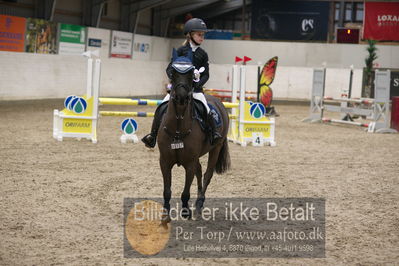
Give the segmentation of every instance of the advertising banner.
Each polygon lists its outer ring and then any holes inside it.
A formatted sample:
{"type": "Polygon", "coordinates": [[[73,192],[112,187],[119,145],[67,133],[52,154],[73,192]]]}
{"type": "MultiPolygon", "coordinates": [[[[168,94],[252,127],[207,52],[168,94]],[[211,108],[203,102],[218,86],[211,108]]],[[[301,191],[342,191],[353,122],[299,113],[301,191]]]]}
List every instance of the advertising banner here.
{"type": "Polygon", "coordinates": [[[102,41],[101,39],[89,38],[88,41],[88,46],[93,47],[101,48],[101,41],[102,41]]]}
{"type": "Polygon", "coordinates": [[[24,50],[24,40],[26,25],[26,19],[24,18],[12,16],[0,15],[0,51],[4,51],[23,52],[24,50]]]}
{"type": "Polygon", "coordinates": [[[81,55],[85,51],[86,33],[86,27],[81,26],[77,25],[65,24],[60,24],[59,50],[59,54],[70,55],[81,55]]]}
{"type": "Polygon", "coordinates": [[[210,39],[227,40],[232,40],[233,38],[233,32],[228,30],[208,30],[205,35],[205,39],[210,39]]]}
{"type": "Polygon", "coordinates": [[[152,38],[149,36],[140,35],[136,34],[134,37],[133,54],[133,59],[148,60],[150,60],[151,56],[152,42],[152,38]]]}
{"type": "Polygon", "coordinates": [[[251,36],[252,39],[292,40],[309,40],[326,41],[327,39],[328,28],[329,6],[329,2],[320,2],[314,1],[310,2],[306,1],[272,1],[252,0],[252,7],[251,36]]]}
{"type": "Polygon", "coordinates": [[[100,57],[107,57],[109,56],[110,46],[110,38],[111,32],[110,30],[102,29],[98,28],[88,27],[87,34],[87,48],[85,48],[89,51],[99,50],[100,57]]]}
{"type": "Polygon", "coordinates": [[[52,54],[56,54],[56,43],[57,23],[52,22],[40,19],[28,18],[26,25],[27,25],[25,41],[25,51],[28,52],[33,53],[52,54]]]}
{"type": "MultiPolygon", "coordinates": [[[[392,97],[399,97],[399,69],[391,69],[393,68],[389,69],[391,72],[390,91],[390,98],[392,101],[392,97]]],[[[362,97],[365,97],[365,90],[366,82],[366,77],[365,68],[363,71],[362,90],[362,97]]],[[[371,93],[370,97],[374,99],[374,82],[372,82],[371,85],[371,93]]],[[[375,78],[375,70],[373,70],[371,74],[373,81],[375,78]]],[[[378,70],[389,70],[386,68],[378,68],[378,70]]]]}
{"type": "Polygon", "coordinates": [[[365,2],[365,7],[364,26],[363,39],[368,39],[388,41],[399,41],[399,2],[365,2]]]}
{"type": "Polygon", "coordinates": [[[112,31],[111,44],[111,57],[124,58],[131,58],[132,56],[132,47],[133,35],[132,33],[117,31],[112,31]]]}

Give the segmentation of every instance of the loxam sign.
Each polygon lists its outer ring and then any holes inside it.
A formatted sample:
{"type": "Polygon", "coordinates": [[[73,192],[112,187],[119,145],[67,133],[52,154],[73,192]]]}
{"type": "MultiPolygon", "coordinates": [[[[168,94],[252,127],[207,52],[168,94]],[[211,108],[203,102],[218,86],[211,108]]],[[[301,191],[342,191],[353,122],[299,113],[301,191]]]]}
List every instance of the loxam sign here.
{"type": "Polygon", "coordinates": [[[384,41],[399,41],[399,2],[372,2],[366,1],[365,4],[364,20],[363,27],[363,39],[370,39],[384,41]]]}
{"type": "Polygon", "coordinates": [[[384,23],[395,23],[397,24],[399,20],[399,16],[393,15],[378,15],[377,17],[378,25],[380,26],[384,23]]]}

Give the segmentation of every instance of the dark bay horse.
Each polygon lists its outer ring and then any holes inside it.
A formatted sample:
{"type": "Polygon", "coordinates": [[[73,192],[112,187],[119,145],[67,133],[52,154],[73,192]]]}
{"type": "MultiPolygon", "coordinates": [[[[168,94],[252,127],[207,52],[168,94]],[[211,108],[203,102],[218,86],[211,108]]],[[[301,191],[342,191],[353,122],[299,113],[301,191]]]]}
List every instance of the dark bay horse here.
{"type": "Polygon", "coordinates": [[[164,199],[164,207],[169,213],[170,209],[172,169],[175,164],[183,166],[185,170],[185,182],[184,189],[181,195],[183,213],[182,216],[186,218],[191,217],[191,210],[188,209],[188,204],[190,197],[190,188],[195,175],[197,177],[198,191],[198,196],[195,205],[196,213],[199,214],[203,206],[205,199],[205,193],[213,175],[214,171],[219,174],[223,173],[230,168],[230,159],[227,136],[228,131],[229,119],[228,114],[223,104],[217,98],[207,95],[206,96],[207,101],[213,105],[219,112],[221,116],[222,124],[218,129],[222,138],[212,146],[207,138],[207,134],[203,132],[198,121],[193,118],[193,89],[194,67],[192,64],[192,55],[191,50],[187,56],[178,57],[174,49],[173,53],[172,68],[173,66],[172,85],[169,103],[158,133],[158,146],[160,153],[160,165],[163,177],[164,187],[163,195],[164,199]],[[202,170],[199,158],[209,152],[207,168],[202,181],[202,170]]]}

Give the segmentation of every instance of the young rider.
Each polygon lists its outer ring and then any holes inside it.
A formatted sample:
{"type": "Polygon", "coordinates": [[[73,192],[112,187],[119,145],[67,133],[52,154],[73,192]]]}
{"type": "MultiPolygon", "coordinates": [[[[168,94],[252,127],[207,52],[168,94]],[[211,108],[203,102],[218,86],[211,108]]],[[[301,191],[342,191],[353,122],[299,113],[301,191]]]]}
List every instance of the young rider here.
{"type": "MultiPolygon", "coordinates": [[[[207,27],[203,20],[196,18],[192,18],[184,24],[184,34],[187,38],[183,44],[177,51],[178,56],[186,56],[190,48],[193,53],[193,64],[197,70],[204,69],[198,80],[198,72],[197,71],[196,82],[194,82],[194,90],[193,97],[198,100],[204,103],[208,114],[207,121],[211,131],[211,144],[213,144],[222,136],[217,132],[214,119],[207,104],[206,99],[203,93],[203,85],[209,80],[209,66],[207,53],[200,46],[204,40],[204,37],[207,27]]],[[[162,113],[158,108],[155,113],[151,131],[152,132],[141,139],[147,147],[151,148],[155,147],[157,134],[161,123],[162,113]]],[[[171,80],[173,71],[172,62],[170,62],[166,70],[167,75],[171,80]]],[[[163,101],[168,101],[170,96],[167,94],[163,101]]]]}

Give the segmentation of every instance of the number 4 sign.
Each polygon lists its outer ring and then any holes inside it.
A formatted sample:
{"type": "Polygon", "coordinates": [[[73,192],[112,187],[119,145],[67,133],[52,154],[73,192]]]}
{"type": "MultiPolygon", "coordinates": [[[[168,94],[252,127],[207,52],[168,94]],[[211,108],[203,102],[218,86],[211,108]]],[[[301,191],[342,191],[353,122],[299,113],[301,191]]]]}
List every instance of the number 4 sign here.
{"type": "Polygon", "coordinates": [[[252,136],[252,145],[255,146],[264,146],[263,136],[262,133],[253,133],[252,136]]]}

